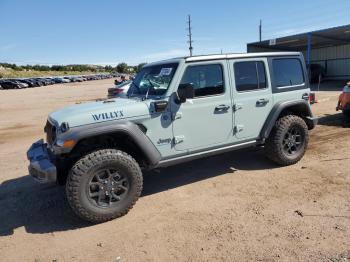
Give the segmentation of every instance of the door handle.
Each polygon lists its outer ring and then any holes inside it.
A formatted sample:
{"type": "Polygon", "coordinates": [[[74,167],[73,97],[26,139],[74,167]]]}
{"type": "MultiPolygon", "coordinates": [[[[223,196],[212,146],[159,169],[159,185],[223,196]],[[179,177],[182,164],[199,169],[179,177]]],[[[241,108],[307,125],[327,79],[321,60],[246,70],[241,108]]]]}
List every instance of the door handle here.
{"type": "Polygon", "coordinates": [[[227,111],[230,107],[230,106],[222,104],[223,105],[219,105],[215,107],[215,111],[220,111],[218,112],[227,111]]]}
{"type": "Polygon", "coordinates": [[[262,106],[266,105],[269,101],[269,99],[268,99],[262,98],[264,99],[260,99],[256,101],[256,105],[258,106],[262,106]]]}

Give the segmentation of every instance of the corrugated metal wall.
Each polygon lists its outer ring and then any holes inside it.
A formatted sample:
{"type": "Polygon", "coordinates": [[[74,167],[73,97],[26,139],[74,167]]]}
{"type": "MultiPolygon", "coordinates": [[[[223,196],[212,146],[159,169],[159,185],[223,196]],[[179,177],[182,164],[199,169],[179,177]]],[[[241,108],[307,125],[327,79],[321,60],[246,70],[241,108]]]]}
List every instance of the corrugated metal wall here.
{"type": "MultiPolygon", "coordinates": [[[[350,44],[346,44],[348,45],[343,45],[339,46],[322,48],[318,49],[313,49],[311,52],[311,59],[312,63],[317,63],[322,65],[326,70],[326,77],[332,78],[345,77],[350,77],[350,44]]],[[[306,50],[303,53],[306,58],[306,50]]]]}
{"type": "MultiPolygon", "coordinates": [[[[312,49],[311,54],[311,63],[317,63],[322,65],[326,70],[326,77],[331,78],[350,78],[350,44],[345,44],[347,45],[336,46],[317,49],[312,49]]],[[[273,49],[263,48],[247,45],[247,52],[270,52],[277,51],[273,49]]],[[[307,58],[307,50],[302,51],[305,59],[307,58]]]]}

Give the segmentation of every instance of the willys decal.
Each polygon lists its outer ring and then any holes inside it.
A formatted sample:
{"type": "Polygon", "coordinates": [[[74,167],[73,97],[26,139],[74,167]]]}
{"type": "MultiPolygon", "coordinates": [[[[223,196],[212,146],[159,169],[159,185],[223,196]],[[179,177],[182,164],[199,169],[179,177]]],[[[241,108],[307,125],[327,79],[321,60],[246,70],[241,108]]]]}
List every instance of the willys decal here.
{"type": "Polygon", "coordinates": [[[107,120],[122,118],[124,116],[123,111],[124,110],[120,110],[118,111],[108,112],[96,114],[92,114],[94,121],[107,120]]]}

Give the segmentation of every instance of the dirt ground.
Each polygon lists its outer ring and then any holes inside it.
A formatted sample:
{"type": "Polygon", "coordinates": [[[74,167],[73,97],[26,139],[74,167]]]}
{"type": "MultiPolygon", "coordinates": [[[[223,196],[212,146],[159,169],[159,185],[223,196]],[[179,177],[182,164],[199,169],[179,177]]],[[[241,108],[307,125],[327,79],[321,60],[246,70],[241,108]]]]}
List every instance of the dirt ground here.
{"type": "Polygon", "coordinates": [[[311,133],[309,148],[305,156],[298,164],[288,167],[279,167],[267,160],[259,149],[251,149],[217,156],[147,173],[145,177],[143,194],[129,214],[113,221],[97,225],[83,222],[74,215],[66,203],[63,188],[37,184],[27,174],[26,151],[32,143],[44,136],[43,129],[48,113],[69,104],[105,97],[107,88],[112,86],[112,79],[21,90],[0,91],[0,261],[299,261],[349,261],[350,254],[350,125],[335,108],[340,89],[332,87],[317,93],[318,103],[312,106],[315,115],[320,116],[320,124],[311,133]]]}

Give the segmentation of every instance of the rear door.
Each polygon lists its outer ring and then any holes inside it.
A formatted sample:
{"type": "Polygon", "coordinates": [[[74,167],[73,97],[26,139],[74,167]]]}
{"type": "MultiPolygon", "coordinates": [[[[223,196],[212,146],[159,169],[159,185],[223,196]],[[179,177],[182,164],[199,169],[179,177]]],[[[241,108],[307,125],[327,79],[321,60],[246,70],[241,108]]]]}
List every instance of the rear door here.
{"type": "Polygon", "coordinates": [[[268,71],[268,62],[266,58],[251,58],[247,59],[240,59],[230,60],[230,70],[233,75],[232,79],[234,107],[234,126],[235,135],[238,140],[254,139],[258,137],[266,119],[272,108],[273,104],[272,98],[271,83],[268,71]]]}

